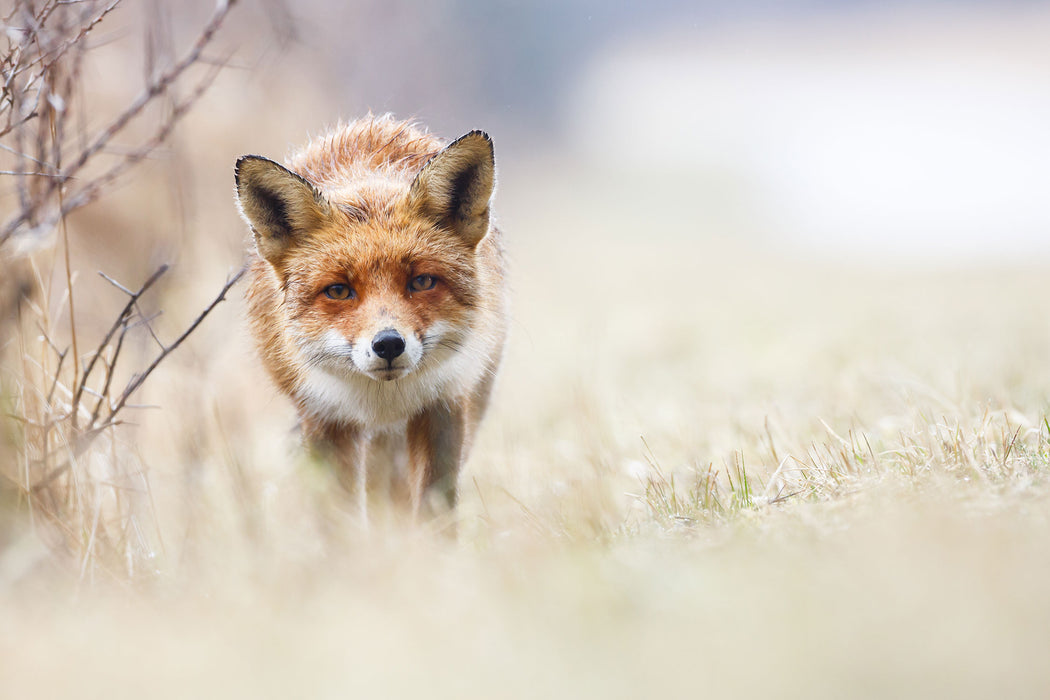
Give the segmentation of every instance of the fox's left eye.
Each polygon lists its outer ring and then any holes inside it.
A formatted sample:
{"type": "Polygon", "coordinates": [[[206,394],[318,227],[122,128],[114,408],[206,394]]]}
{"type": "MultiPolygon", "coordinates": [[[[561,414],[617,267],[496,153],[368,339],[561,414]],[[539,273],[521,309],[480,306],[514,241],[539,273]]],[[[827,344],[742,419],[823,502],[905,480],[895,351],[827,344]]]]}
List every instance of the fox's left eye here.
{"type": "Polygon", "coordinates": [[[325,295],[329,298],[337,300],[345,300],[353,297],[354,295],[353,289],[349,286],[344,284],[334,284],[325,288],[324,291],[325,295]]]}
{"type": "Polygon", "coordinates": [[[417,292],[426,291],[434,288],[437,282],[437,279],[431,275],[423,274],[412,279],[409,284],[410,290],[417,292]]]}

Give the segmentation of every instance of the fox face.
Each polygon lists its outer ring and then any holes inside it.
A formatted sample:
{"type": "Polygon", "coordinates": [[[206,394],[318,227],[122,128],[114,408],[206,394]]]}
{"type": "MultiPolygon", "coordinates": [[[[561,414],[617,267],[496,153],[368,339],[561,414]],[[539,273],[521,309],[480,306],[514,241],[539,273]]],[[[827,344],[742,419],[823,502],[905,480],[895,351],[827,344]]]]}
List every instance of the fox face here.
{"type": "Polygon", "coordinates": [[[316,234],[311,244],[290,253],[274,267],[285,278],[285,303],[291,329],[307,362],[346,375],[360,374],[374,381],[386,382],[399,379],[430,366],[438,367],[462,342],[471,325],[472,309],[476,307],[476,275],[471,264],[473,248],[449,231],[401,220],[395,216],[374,215],[365,223],[337,213],[334,230],[316,234]]]}
{"type": "Polygon", "coordinates": [[[404,420],[427,404],[477,380],[485,333],[478,327],[481,314],[478,246],[490,229],[489,204],[495,183],[492,143],[483,132],[471,132],[436,153],[410,181],[372,170],[320,184],[259,156],[243,156],[236,164],[237,197],[242,214],[251,227],[259,255],[271,269],[276,283],[276,308],[266,312],[265,322],[274,326],[269,344],[280,345],[287,388],[308,412],[350,422],[373,424],[404,420]]]}

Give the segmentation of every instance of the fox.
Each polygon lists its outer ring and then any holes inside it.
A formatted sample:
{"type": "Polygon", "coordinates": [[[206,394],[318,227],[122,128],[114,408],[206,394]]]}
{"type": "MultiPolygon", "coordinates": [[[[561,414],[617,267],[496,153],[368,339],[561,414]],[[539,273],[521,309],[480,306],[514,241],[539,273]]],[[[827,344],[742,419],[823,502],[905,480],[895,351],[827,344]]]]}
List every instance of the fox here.
{"type": "Polygon", "coordinates": [[[261,361],[279,391],[295,404],[301,438],[308,453],[334,468],[340,482],[359,497],[362,510],[380,491],[416,519],[455,513],[458,477],[487,408],[504,351],[508,320],[504,246],[491,209],[496,177],[493,141],[479,129],[448,142],[413,122],[371,115],[336,127],[295,151],[283,164],[259,155],[244,155],[235,161],[235,202],[252,235],[247,265],[246,316],[261,361]]]}

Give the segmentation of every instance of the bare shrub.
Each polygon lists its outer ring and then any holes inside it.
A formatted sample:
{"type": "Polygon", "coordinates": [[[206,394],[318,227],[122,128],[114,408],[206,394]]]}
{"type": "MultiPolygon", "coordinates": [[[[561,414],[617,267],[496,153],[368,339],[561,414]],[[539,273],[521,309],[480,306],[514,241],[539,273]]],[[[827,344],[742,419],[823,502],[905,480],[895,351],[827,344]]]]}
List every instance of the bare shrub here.
{"type": "Polygon", "coordinates": [[[90,339],[79,328],[67,216],[111,191],[132,170],[170,138],[179,120],[195,107],[224,64],[204,56],[236,0],[221,0],[185,53],[161,66],[151,51],[149,77],[140,93],[109,116],[86,113],[84,96],[90,89],[82,70],[94,35],[111,17],[122,0],[18,0],[4,19],[0,56],[0,201],[13,203],[0,224],[0,402],[0,510],[28,513],[35,530],[59,550],[71,555],[82,575],[102,570],[120,579],[134,574],[155,555],[147,475],[130,450],[121,450],[115,431],[133,405],[134,394],[163,360],[191,334],[240,277],[240,272],[227,280],[216,297],[175,339],[165,343],[156,334],[140,303],[168,268],[163,264],[142,283],[128,288],[106,277],[128,296],[104,334],[90,339]],[[151,335],[157,348],[135,371],[115,372],[131,333],[151,335]],[[60,295],[52,292],[52,273],[58,269],[60,295]]]}

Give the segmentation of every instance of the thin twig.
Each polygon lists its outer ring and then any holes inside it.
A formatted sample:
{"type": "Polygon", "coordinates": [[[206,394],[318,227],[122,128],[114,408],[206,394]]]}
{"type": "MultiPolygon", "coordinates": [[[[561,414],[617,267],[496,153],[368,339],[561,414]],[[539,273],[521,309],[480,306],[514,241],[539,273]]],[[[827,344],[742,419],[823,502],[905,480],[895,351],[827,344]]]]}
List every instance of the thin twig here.
{"type": "Polygon", "coordinates": [[[125,388],[116,404],[111,412],[107,422],[117,415],[127,402],[128,398],[135,392],[156,368],[172,351],[179,347],[217,305],[224,300],[227,293],[241,278],[248,268],[242,267],[232,278],[228,279],[219,293],[212,301],[177,339],[165,347],[162,351],[144,371],[134,376],[125,388]]]}
{"type": "MultiPolygon", "coordinates": [[[[162,264],[146,281],[137,292],[131,293],[121,285],[116,285],[129,294],[130,298],[98,346],[93,357],[86,367],[75,392],[72,403],[74,413],[76,412],[79,402],[95,364],[115,334],[126,321],[139,298],[170,268],[167,264],[162,264]]],[[[112,281],[105,275],[100,273],[106,279],[112,281]]]]}
{"type": "MultiPolygon", "coordinates": [[[[207,90],[219,73],[219,69],[214,69],[199,83],[188,98],[175,106],[166,120],[150,139],[138,148],[124,156],[122,160],[107,171],[85,185],[62,206],[59,213],[53,219],[63,216],[96,200],[108,186],[118,179],[155,151],[171,134],[178,122],[194,105],[207,90]]],[[[3,243],[3,234],[0,234],[0,243],[3,243]]],[[[49,220],[48,227],[54,224],[49,220]]]]}
{"type": "Polygon", "coordinates": [[[68,349],[59,354],[58,359],[58,363],[53,376],[53,380],[46,399],[46,403],[49,407],[52,405],[54,394],[57,388],[63,364],[68,352],[68,349]]]}
{"type": "Polygon", "coordinates": [[[53,178],[60,177],[60,175],[55,173],[35,172],[27,172],[8,170],[0,170],[0,175],[4,175],[24,177],[46,177],[53,178]]]}
{"type": "MultiPolygon", "coordinates": [[[[108,15],[123,0],[112,0],[112,2],[93,18],[83,24],[75,35],[53,51],[43,52],[30,62],[20,65],[18,69],[11,74],[16,76],[40,63],[42,73],[49,70],[71,49],[80,45],[88,33],[108,15]]],[[[34,34],[40,34],[38,29],[34,34]]]]}
{"type": "Polygon", "coordinates": [[[101,409],[101,407],[108,397],[115,366],[124,342],[127,333],[128,327],[126,320],[125,321],[115,347],[112,358],[109,362],[105,362],[105,380],[90,418],[89,425],[95,424],[101,409]]]}
{"type": "MultiPolygon", "coordinates": [[[[74,176],[148,105],[157,97],[166,92],[179,77],[191,66],[197,63],[205,47],[211,42],[226,16],[239,0],[220,0],[214,13],[186,55],[179,61],[153,81],[146,88],[117,118],[101,131],[93,142],[62,172],[62,176],[50,180],[48,186],[26,207],[0,231],[0,245],[10,238],[16,230],[29,221],[34,212],[54,195],[58,188],[74,176]]],[[[116,167],[98,179],[96,188],[89,187],[71,199],[58,216],[65,215],[70,211],[91,201],[98,196],[98,190],[145,157],[147,151],[139,153],[127,167],[116,167]]],[[[212,78],[203,81],[190,99],[183,103],[181,110],[174,110],[165,127],[158,131],[161,142],[169,134],[176,120],[184,114],[211,82],[212,78]]]]}

